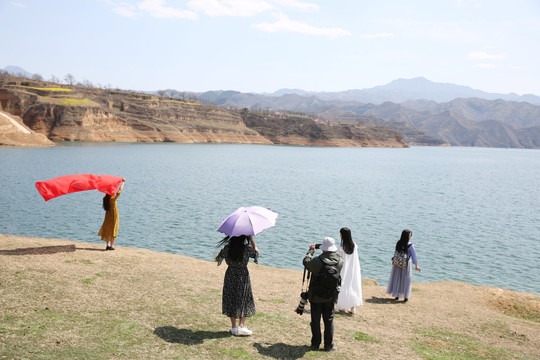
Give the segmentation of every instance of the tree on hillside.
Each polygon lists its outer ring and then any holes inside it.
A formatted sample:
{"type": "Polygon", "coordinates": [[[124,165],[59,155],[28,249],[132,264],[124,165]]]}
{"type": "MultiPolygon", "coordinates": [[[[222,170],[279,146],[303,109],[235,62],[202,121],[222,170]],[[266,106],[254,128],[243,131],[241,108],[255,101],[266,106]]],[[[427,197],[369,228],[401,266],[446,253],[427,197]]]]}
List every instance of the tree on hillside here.
{"type": "Polygon", "coordinates": [[[38,73],[32,75],[32,80],[41,81],[43,81],[43,77],[38,73]]]}
{"type": "Polygon", "coordinates": [[[83,87],[90,88],[90,89],[94,88],[94,84],[90,81],[86,79],[84,81],[83,79],[82,85],[83,87]]]}
{"type": "Polygon", "coordinates": [[[72,85],[75,83],[75,77],[71,74],[67,73],[69,74],[65,75],[64,80],[67,84],[72,85]]]}
{"type": "Polygon", "coordinates": [[[61,81],[54,75],[52,75],[49,81],[54,83],[58,83],[61,81]]]}

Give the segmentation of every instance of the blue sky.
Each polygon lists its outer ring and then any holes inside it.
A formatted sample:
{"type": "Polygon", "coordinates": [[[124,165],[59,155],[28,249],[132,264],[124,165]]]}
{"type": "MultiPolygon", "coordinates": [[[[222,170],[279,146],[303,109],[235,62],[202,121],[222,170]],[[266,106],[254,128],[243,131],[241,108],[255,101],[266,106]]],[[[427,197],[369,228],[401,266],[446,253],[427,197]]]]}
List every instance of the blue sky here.
{"type": "Polygon", "coordinates": [[[0,69],[13,64],[49,79],[53,75],[62,80],[69,72],[78,82],[86,80],[98,85],[137,90],[173,89],[186,91],[235,90],[246,92],[272,92],[281,88],[296,88],[311,91],[337,91],[368,88],[388,83],[399,78],[425,77],[432,81],[462,85],[490,92],[540,95],[540,0],[379,0],[46,0],[0,0],[0,31],[3,35],[0,56],[0,69]]]}

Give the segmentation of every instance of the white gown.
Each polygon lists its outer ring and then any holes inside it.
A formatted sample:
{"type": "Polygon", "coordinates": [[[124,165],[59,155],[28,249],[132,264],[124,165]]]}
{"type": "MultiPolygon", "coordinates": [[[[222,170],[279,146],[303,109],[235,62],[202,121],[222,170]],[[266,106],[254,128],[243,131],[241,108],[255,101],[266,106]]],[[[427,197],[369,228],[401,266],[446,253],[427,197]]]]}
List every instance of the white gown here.
{"type": "Polygon", "coordinates": [[[341,289],[336,306],[337,309],[345,310],[355,306],[363,305],[361,277],[361,271],[356,242],[354,245],[354,250],[352,254],[346,254],[341,246],[338,246],[338,253],[344,258],[344,264],[341,271],[341,279],[342,277],[341,289]]]}

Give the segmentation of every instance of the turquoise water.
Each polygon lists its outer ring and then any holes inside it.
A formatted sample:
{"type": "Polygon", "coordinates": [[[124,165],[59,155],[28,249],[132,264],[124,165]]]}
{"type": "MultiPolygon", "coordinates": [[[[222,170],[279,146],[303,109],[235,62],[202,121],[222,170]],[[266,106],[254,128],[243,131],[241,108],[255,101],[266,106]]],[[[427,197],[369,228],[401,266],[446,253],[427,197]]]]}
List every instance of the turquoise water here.
{"type": "Polygon", "coordinates": [[[35,189],[34,182],[74,173],[110,174],[125,177],[127,182],[118,203],[121,219],[119,236],[116,245],[145,248],[211,260],[218,250],[214,245],[223,237],[216,230],[226,216],[240,206],[265,206],[279,213],[276,226],[255,237],[261,253],[260,263],[275,267],[301,269],[301,261],[310,243],[319,242],[326,236],[339,237],[339,229],[344,226],[351,228],[354,240],[359,244],[362,277],[375,279],[383,286],[388,281],[394,245],[403,229],[411,228],[422,272],[414,274],[414,281],[420,282],[449,280],[501,287],[540,294],[539,268],[540,246],[539,200],[540,154],[538,150],[418,147],[407,149],[295,147],[288,146],[168,144],[71,144],[43,149],[0,148],[0,233],[25,236],[68,239],[103,244],[97,235],[104,215],[101,205],[102,195],[96,191],[71,194],[45,202],[35,189]]]}

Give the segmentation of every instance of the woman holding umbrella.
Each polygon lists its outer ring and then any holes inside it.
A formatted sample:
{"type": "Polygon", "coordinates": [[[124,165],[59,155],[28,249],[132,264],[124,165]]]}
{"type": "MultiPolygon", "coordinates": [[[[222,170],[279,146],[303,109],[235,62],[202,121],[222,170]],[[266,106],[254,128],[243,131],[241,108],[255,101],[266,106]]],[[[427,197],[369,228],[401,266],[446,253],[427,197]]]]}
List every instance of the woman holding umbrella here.
{"type": "Polygon", "coordinates": [[[252,257],[257,264],[259,252],[252,237],[266,229],[275,225],[278,214],[268,209],[257,206],[239,208],[228,216],[217,230],[227,235],[217,246],[224,246],[216,258],[219,266],[224,259],[228,266],[225,274],[222,297],[222,313],[230,318],[231,324],[231,333],[235,335],[246,336],[252,335],[252,331],[245,326],[246,317],[255,315],[255,307],[247,264],[252,257]],[[237,327],[237,318],[239,322],[237,327]]]}
{"type": "Polygon", "coordinates": [[[219,242],[218,246],[224,246],[216,258],[219,267],[224,259],[228,266],[225,274],[222,297],[222,313],[230,318],[231,324],[231,334],[235,335],[246,336],[252,335],[252,331],[245,326],[246,317],[251,316],[255,314],[255,307],[250,278],[247,266],[250,258],[254,258],[256,263],[259,253],[252,236],[241,235],[232,237],[227,236],[219,242]],[[237,327],[237,319],[240,320],[237,327]]]}

